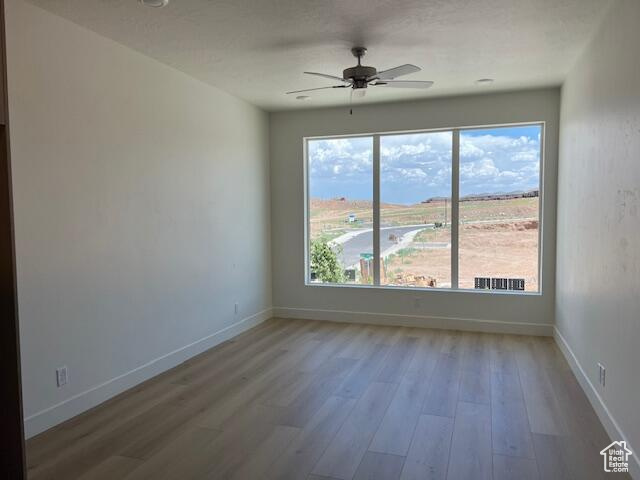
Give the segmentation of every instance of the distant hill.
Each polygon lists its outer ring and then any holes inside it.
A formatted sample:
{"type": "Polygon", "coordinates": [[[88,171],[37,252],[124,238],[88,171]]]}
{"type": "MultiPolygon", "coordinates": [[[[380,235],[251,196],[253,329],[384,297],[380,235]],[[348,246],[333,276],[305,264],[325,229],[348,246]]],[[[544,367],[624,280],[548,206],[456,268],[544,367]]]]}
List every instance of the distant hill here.
{"type": "MultiPolygon", "coordinates": [[[[326,199],[314,197],[310,199],[310,207],[314,209],[345,212],[372,209],[372,200],[350,199],[346,197],[338,197],[326,199]]],[[[505,192],[497,193],[482,193],[467,195],[460,198],[460,202],[477,201],[502,200],[537,197],[539,196],[539,191],[535,188],[534,190],[505,192]]],[[[431,197],[415,205],[424,204],[451,202],[450,198],[439,196],[437,197],[431,197]]],[[[382,202],[380,207],[387,208],[403,208],[413,206],[409,204],[395,204],[382,202]]]]}
{"type": "Polygon", "coordinates": [[[472,194],[461,197],[460,201],[471,201],[494,200],[509,199],[524,198],[539,197],[539,191],[537,188],[532,190],[524,191],[517,191],[502,193],[490,193],[472,194]]]}
{"type": "MultiPolygon", "coordinates": [[[[497,193],[480,193],[467,195],[460,197],[460,202],[469,201],[498,200],[509,199],[537,197],[539,197],[539,189],[532,189],[534,190],[522,191],[517,191],[497,193]]],[[[441,202],[445,200],[445,197],[431,197],[421,202],[422,204],[428,203],[441,202]]]]}

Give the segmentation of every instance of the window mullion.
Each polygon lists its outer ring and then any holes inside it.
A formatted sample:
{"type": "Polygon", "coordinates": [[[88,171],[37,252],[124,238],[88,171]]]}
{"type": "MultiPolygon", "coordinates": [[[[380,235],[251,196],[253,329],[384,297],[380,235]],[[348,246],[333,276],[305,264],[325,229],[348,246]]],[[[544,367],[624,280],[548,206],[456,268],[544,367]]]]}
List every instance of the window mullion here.
{"type": "Polygon", "coordinates": [[[452,136],[452,182],[451,221],[451,288],[455,289],[459,288],[459,172],[460,150],[460,130],[454,129],[452,136]]]}
{"type": "Polygon", "coordinates": [[[380,285],[380,273],[381,269],[380,254],[381,254],[380,247],[380,135],[374,135],[373,138],[373,285],[380,285]]]}

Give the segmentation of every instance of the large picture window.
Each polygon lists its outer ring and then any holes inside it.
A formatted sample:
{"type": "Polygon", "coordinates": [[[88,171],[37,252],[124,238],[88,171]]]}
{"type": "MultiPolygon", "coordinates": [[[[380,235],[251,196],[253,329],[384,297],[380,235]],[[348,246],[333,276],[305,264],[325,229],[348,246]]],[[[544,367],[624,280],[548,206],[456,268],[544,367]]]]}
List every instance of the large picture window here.
{"type": "Polygon", "coordinates": [[[451,288],[451,237],[450,232],[451,210],[451,190],[452,132],[436,132],[429,133],[380,136],[380,205],[381,285],[451,288]]]}
{"type": "Polygon", "coordinates": [[[540,292],[540,221],[543,124],[483,128],[464,128],[441,131],[389,133],[352,137],[306,139],[307,213],[307,282],[311,284],[362,285],[403,288],[496,290],[522,292],[540,292]]]}

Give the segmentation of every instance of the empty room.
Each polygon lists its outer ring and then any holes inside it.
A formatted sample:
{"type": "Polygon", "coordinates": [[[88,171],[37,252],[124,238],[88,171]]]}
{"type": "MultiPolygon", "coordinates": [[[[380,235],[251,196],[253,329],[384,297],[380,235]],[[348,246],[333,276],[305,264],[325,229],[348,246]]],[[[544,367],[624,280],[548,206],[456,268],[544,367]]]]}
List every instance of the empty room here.
{"type": "Polygon", "coordinates": [[[0,0],[0,282],[2,286],[0,480],[553,480],[640,479],[640,127],[640,0],[0,0]]]}

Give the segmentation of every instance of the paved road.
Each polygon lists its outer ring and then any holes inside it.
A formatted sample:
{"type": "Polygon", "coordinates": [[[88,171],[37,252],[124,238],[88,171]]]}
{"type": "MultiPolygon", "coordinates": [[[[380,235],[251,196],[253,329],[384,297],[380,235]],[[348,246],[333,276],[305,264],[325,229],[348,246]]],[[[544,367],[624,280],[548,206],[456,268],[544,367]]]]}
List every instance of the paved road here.
{"type": "MultiPolygon", "coordinates": [[[[371,230],[365,231],[342,243],[342,252],[339,257],[343,265],[348,266],[355,264],[359,261],[361,253],[373,253],[373,235],[371,230]]],[[[381,228],[382,234],[380,249],[382,253],[396,243],[388,239],[392,234],[399,238],[406,233],[415,230],[432,227],[432,224],[426,224],[423,226],[415,226],[385,227],[381,228]]]]}
{"type": "MultiPolygon", "coordinates": [[[[351,266],[355,264],[359,261],[361,253],[373,253],[373,239],[372,230],[364,230],[358,234],[351,233],[353,236],[342,242],[339,241],[342,247],[342,253],[338,256],[344,266],[351,266]]],[[[382,227],[381,250],[382,254],[396,243],[389,240],[389,235],[394,234],[399,238],[403,235],[411,231],[434,227],[432,223],[431,224],[415,225],[392,227],[382,227]]],[[[465,222],[464,225],[473,224],[483,224],[502,223],[516,221],[521,221],[538,220],[533,216],[532,218],[506,218],[500,219],[480,220],[465,222]]],[[[434,244],[435,249],[441,245],[434,244]]]]}

